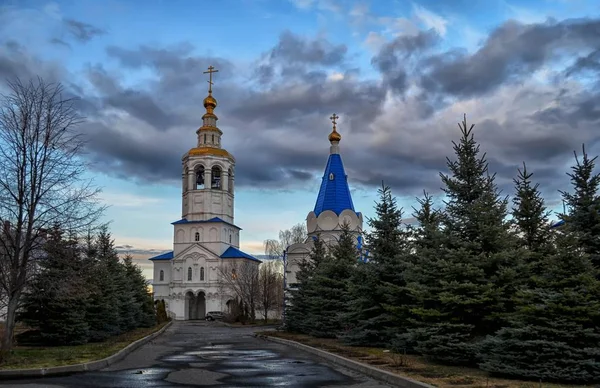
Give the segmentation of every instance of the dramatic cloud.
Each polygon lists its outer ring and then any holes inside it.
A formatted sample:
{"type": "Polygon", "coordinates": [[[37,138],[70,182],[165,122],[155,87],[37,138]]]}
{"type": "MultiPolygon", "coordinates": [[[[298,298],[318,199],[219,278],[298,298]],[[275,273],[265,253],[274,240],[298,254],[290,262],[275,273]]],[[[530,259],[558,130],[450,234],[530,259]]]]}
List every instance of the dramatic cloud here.
{"type": "MultiPolygon", "coordinates": [[[[436,192],[440,187],[439,171],[446,171],[445,158],[452,155],[451,141],[459,135],[456,124],[466,112],[468,121],[476,124],[475,132],[503,189],[509,193],[516,170],[525,160],[549,196],[565,184],[565,175],[574,151],[585,141],[590,152],[600,152],[598,130],[600,122],[600,19],[567,20],[528,24],[509,21],[493,30],[475,51],[441,48],[447,23],[423,9],[415,10],[428,30],[412,31],[378,43],[378,50],[371,59],[372,69],[360,68],[346,45],[322,37],[304,37],[287,31],[249,66],[232,59],[196,55],[196,48],[188,42],[170,46],[106,47],[106,63],[92,63],[72,74],[59,62],[44,61],[17,39],[0,41],[0,78],[39,76],[62,80],[71,95],[80,97],[78,107],[89,120],[81,129],[90,137],[89,152],[95,169],[114,176],[146,182],[180,184],[181,155],[196,144],[195,130],[200,126],[207,86],[204,71],[210,64],[218,68],[214,93],[219,103],[216,112],[224,134],[223,145],[237,158],[236,185],[272,189],[303,188],[318,181],[328,154],[329,116],[334,112],[341,116],[338,127],[342,137],[342,153],[352,186],[371,188],[385,181],[400,195],[419,195],[423,189],[436,192]],[[124,75],[138,74],[133,83],[124,75]]],[[[81,43],[104,31],[71,20],[70,30],[81,43]]],[[[353,9],[353,18],[369,17],[367,10],[353,9]]],[[[296,1],[298,7],[311,8],[317,3],[310,1],[296,1]]]]}
{"type": "Polygon", "coordinates": [[[83,43],[85,43],[89,41],[96,36],[104,34],[105,32],[104,30],[87,23],[71,19],[65,19],[64,22],[65,25],[70,34],[77,40],[83,43]]]}

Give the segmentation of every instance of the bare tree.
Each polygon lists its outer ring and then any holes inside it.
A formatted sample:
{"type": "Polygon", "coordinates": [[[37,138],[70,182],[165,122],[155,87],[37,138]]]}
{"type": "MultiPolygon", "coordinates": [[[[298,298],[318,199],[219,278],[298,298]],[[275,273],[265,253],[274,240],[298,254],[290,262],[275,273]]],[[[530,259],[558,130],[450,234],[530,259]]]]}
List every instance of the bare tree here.
{"type": "Polygon", "coordinates": [[[220,266],[218,270],[220,279],[223,285],[234,293],[239,299],[243,303],[249,307],[250,311],[250,317],[251,321],[255,321],[256,317],[256,308],[259,297],[259,263],[243,259],[245,260],[235,260],[229,261],[220,266]]]}
{"type": "Polygon", "coordinates": [[[282,306],[283,302],[283,274],[281,270],[279,261],[265,261],[260,265],[259,272],[259,300],[260,308],[266,323],[269,312],[275,310],[279,311],[278,307],[282,306]]]}
{"type": "Polygon", "coordinates": [[[78,232],[88,228],[96,222],[104,209],[98,202],[99,189],[93,187],[92,182],[85,178],[86,166],[82,158],[84,143],[82,136],[74,130],[83,121],[73,107],[73,99],[63,99],[61,84],[47,84],[41,79],[24,84],[18,80],[7,83],[12,93],[1,96],[0,109],[0,219],[4,227],[0,234],[0,285],[7,302],[5,329],[1,344],[0,360],[7,354],[12,346],[16,315],[22,293],[35,267],[35,262],[41,255],[45,231],[54,226],[72,232],[78,232]]]}
{"type": "Polygon", "coordinates": [[[298,223],[291,228],[286,230],[279,230],[279,240],[269,239],[264,241],[265,253],[269,259],[273,259],[280,258],[284,250],[289,246],[295,243],[302,243],[306,238],[307,232],[305,224],[301,223],[298,223]]]}

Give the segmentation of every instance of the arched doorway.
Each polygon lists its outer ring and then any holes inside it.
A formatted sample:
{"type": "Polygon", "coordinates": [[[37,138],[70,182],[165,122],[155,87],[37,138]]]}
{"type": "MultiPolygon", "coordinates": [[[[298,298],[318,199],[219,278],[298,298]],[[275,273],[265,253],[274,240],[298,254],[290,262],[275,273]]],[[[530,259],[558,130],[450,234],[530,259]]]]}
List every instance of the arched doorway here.
{"type": "Polygon", "coordinates": [[[204,292],[200,291],[197,296],[192,293],[194,292],[188,291],[185,297],[186,320],[194,320],[205,319],[206,313],[206,303],[205,296],[204,292]]]}

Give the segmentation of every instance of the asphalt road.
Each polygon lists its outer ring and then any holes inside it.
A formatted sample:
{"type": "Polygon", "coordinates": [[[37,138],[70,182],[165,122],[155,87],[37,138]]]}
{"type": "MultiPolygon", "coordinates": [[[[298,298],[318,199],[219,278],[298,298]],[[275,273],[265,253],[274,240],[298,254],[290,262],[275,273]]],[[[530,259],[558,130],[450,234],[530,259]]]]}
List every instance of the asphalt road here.
{"type": "Polygon", "coordinates": [[[199,321],[176,322],[160,336],[132,353],[121,361],[101,371],[63,376],[1,382],[0,387],[4,388],[105,387],[125,388],[152,387],[285,387],[296,388],[341,387],[379,388],[388,386],[354,372],[337,367],[303,351],[253,337],[254,328],[230,328],[219,324],[199,321]]]}

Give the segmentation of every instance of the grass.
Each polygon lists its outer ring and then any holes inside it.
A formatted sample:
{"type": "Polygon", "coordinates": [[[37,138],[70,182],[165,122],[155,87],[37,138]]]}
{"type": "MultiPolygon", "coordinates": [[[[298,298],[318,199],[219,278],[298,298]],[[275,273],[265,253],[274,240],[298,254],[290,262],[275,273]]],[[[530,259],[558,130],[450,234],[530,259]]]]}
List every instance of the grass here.
{"type": "Polygon", "coordinates": [[[567,387],[573,388],[586,386],[550,384],[537,382],[514,380],[491,377],[485,372],[475,368],[459,367],[441,365],[430,362],[419,356],[413,355],[404,355],[390,352],[380,348],[354,347],[343,345],[339,340],[331,339],[319,339],[306,335],[275,331],[263,331],[258,334],[291,340],[336,354],[406,377],[435,386],[443,388],[549,388],[567,387]]]}
{"type": "Polygon", "coordinates": [[[26,368],[28,369],[54,367],[84,363],[102,359],[112,355],[134,342],[159,330],[167,324],[164,323],[150,328],[141,328],[110,338],[103,342],[72,346],[39,347],[29,346],[15,346],[8,360],[0,365],[0,370],[5,369],[19,369],[26,368]]]}

